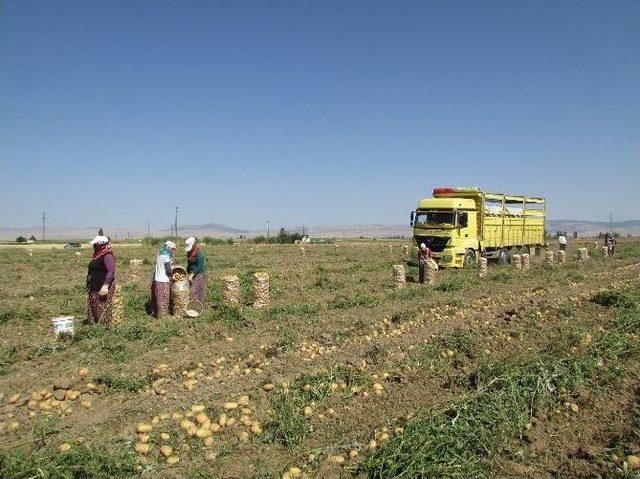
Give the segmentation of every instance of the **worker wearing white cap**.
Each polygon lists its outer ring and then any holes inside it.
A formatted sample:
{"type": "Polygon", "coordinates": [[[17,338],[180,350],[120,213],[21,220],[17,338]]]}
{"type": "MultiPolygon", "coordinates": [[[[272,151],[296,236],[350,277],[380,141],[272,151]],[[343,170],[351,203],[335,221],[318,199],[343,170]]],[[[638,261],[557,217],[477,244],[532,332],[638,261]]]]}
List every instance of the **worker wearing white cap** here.
{"type": "Polygon", "coordinates": [[[421,243],[419,247],[418,254],[419,276],[419,283],[424,283],[425,274],[425,270],[427,262],[431,260],[432,256],[432,251],[427,247],[425,243],[421,243]]]}
{"type": "Polygon", "coordinates": [[[110,323],[109,313],[115,291],[115,271],[116,267],[115,258],[111,247],[109,238],[100,233],[89,242],[94,250],[92,259],[89,264],[86,282],[88,293],[88,302],[87,321],[91,323],[110,323]]]}
{"type": "Polygon", "coordinates": [[[156,261],[154,276],[151,286],[151,301],[153,313],[157,318],[161,318],[169,314],[170,296],[170,284],[172,273],[172,266],[173,256],[177,250],[175,243],[171,241],[166,241],[158,253],[156,261]]]}
{"type": "Polygon", "coordinates": [[[206,264],[205,256],[200,244],[197,242],[195,237],[190,237],[185,240],[185,250],[187,254],[187,271],[191,285],[190,292],[190,299],[197,301],[202,305],[204,305],[206,294],[207,281],[206,264]]]}

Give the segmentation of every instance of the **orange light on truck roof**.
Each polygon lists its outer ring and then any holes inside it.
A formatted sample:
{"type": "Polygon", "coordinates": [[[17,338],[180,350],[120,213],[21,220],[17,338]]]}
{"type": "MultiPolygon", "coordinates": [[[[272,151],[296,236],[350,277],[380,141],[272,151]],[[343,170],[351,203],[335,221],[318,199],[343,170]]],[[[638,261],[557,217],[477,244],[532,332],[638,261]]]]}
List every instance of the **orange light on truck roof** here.
{"type": "Polygon", "coordinates": [[[432,193],[433,195],[440,194],[446,194],[453,193],[456,191],[455,188],[447,187],[436,187],[438,188],[434,188],[432,193]]]}
{"type": "Polygon", "coordinates": [[[433,189],[432,195],[436,195],[451,194],[458,193],[475,193],[479,192],[479,188],[469,187],[437,187],[433,189]]]}

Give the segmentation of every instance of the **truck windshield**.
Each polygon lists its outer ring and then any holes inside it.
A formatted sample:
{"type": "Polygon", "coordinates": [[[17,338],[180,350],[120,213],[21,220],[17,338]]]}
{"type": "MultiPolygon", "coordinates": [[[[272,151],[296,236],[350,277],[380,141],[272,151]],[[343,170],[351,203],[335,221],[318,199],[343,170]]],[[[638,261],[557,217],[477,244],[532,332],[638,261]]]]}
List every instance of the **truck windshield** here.
{"type": "Polygon", "coordinates": [[[455,216],[453,212],[433,211],[428,211],[426,212],[417,212],[415,222],[415,226],[421,226],[433,224],[446,224],[455,225],[455,216]]]}

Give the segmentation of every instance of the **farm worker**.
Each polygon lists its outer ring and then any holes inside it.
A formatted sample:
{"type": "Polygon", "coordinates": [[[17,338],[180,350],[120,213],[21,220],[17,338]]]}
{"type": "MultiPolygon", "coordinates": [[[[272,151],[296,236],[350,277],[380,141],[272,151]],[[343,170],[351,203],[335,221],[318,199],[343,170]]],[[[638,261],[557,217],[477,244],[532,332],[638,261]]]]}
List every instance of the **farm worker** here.
{"type": "Polygon", "coordinates": [[[432,253],[430,249],[424,244],[426,243],[421,243],[418,252],[419,277],[419,281],[421,284],[424,283],[425,271],[426,265],[428,261],[432,260],[432,253]]]}
{"type": "Polygon", "coordinates": [[[109,315],[111,311],[115,289],[115,258],[110,243],[109,238],[103,235],[97,235],[89,244],[94,248],[93,257],[88,266],[88,271],[86,282],[88,293],[88,312],[87,321],[91,323],[110,323],[109,315]]]}
{"type": "Polygon", "coordinates": [[[151,286],[151,300],[153,313],[157,318],[161,318],[165,316],[169,313],[170,296],[170,284],[172,273],[172,264],[173,256],[177,250],[175,243],[167,240],[159,251],[157,256],[154,274],[151,286]]]}
{"type": "Polygon", "coordinates": [[[197,301],[202,305],[204,305],[206,294],[207,281],[206,264],[205,256],[200,244],[197,242],[195,237],[189,237],[185,242],[185,250],[187,254],[187,268],[188,278],[191,284],[190,293],[190,299],[197,301]]]}
{"type": "Polygon", "coordinates": [[[565,233],[561,233],[558,237],[559,250],[564,251],[566,250],[567,240],[566,235],[565,233]]]}
{"type": "Polygon", "coordinates": [[[612,232],[608,232],[605,234],[604,241],[606,248],[607,246],[609,256],[613,256],[613,255],[615,251],[616,242],[614,234],[612,232]]]}

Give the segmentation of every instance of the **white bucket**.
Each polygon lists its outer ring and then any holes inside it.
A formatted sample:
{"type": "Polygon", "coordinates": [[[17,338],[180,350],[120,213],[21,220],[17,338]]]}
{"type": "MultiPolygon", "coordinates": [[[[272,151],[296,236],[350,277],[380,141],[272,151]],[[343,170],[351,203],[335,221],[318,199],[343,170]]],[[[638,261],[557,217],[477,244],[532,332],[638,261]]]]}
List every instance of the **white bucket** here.
{"type": "Polygon", "coordinates": [[[74,316],[62,316],[60,317],[52,318],[51,320],[53,331],[56,337],[62,334],[67,334],[74,335],[74,316]]]}

